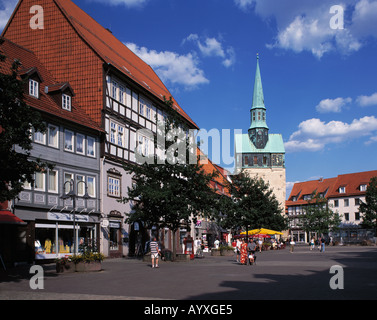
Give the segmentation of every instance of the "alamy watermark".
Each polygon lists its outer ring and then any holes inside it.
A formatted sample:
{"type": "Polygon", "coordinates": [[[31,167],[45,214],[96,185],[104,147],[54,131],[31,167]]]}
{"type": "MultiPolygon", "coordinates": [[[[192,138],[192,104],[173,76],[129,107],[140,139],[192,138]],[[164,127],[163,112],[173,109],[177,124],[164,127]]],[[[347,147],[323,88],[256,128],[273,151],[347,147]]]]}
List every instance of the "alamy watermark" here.
{"type": "Polygon", "coordinates": [[[335,275],[330,278],[329,286],[330,285],[331,290],[344,289],[344,271],[342,266],[338,265],[333,265],[330,269],[330,274],[334,274],[335,275]]]}
{"type": "Polygon", "coordinates": [[[334,5],[330,7],[329,13],[334,15],[330,18],[329,24],[331,29],[337,30],[338,29],[344,29],[344,10],[342,6],[340,5],[334,5]]]}

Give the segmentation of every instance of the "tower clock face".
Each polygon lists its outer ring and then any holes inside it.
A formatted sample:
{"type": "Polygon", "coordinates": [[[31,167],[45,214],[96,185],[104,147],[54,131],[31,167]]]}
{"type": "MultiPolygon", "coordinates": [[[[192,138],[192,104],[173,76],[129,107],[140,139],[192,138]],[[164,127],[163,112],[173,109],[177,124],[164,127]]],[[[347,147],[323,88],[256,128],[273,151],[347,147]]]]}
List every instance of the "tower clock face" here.
{"type": "Polygon", "coordinates": [[[251,141],[255,146],[255,147],[259,149],[263,149],[265,146],[267,142],[268,138],[268,131],[265,129],[254,129],[249,132],[249,137],[251,141]]]}

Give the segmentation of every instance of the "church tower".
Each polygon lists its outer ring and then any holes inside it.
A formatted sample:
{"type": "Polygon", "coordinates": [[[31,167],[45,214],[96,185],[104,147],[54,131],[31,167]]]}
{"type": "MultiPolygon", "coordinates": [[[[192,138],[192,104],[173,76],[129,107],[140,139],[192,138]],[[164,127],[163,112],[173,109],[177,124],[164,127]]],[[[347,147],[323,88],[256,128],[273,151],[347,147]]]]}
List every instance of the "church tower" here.
{"type": "Polygon", "coordinates": [[[271,134],[267,125],[267,110],[265,104],[259,62],[259,57],[257,54],[257,61],[254,85],[252,105],[250,111],[250,126],[247,134],[237,134],[235,137],[236,170],[241,170],[252,177],[257,176],[268,182],[282,208],[284,213],[286,193],[285,153],[283,139],[281,134],[271,134]]]}

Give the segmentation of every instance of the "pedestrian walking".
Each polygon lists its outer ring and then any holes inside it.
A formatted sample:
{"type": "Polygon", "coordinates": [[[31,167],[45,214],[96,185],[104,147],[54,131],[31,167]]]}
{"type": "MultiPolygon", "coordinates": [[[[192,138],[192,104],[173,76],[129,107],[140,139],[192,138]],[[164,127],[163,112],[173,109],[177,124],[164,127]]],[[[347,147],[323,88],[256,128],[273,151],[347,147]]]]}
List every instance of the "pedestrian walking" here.
{"type": "Polygon", "coordinates": [[[262,238],[259,238],[258,243],[259,249],[260,254],[262,250],[263,241],[262,238]]]}
{"type": "Polygon", "coordinates": [[[150,242],[151,257],[152,261],[152,268],[159,268],[158,262],[159,254],[160,256],[160,251],[158,242],[157,242],[155,237],[154,236],[153,241],[150,242]]]}
{"type": "Polygon", "coordinates": [[[321,240],[321,248],[320,252],[325,252],[325,240],[323,237],[321,240]]]}
{"type": "Polygon", "coordinates": [[[314,237],[312,237],[310,243],[310,250],[313,250],[315,247],[315,241],[314,237]]]}
{"type": "Polygon", "coordinates": [[[237,239],[236,246],[237,257],[236,258],[237,262],[240,262],[241,250],[242,241],[239,239],[237,239]]]}
{"type": "Polygon", "coordinates": [[[293,238],[292,238],[290,242],[290,253],[293,253],[294,252],[294,248],[295,242],[293,238]]]}

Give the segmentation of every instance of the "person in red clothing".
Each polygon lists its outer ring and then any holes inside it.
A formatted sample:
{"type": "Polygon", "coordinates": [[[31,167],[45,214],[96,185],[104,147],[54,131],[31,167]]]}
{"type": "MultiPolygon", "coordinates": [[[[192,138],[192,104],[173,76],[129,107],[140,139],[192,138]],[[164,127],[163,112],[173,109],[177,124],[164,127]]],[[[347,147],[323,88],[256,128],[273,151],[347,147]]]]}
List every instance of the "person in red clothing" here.
{"type": "Polygon", "coordinates": [[[248,255],[247,248],[247,244],[245,240],[245,239],[242,240],[241,249],[241,256],[240,260],[241,264],[247,264],[247,259],[248,255]]]}

